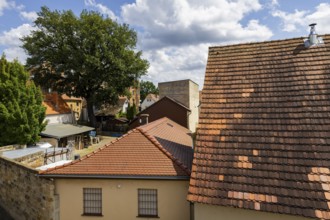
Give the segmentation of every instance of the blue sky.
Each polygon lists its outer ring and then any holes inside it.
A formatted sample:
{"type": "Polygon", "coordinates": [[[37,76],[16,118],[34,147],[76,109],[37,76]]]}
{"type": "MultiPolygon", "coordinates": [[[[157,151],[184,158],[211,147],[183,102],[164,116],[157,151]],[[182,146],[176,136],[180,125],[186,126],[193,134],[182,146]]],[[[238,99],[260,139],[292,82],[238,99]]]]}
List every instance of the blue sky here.
{"type": "Polygon", "coordinates": [[[191,79],[199,84],[201,89],[203,84],[207,54],[209,46],[233,44],[247,42],[263,41],[308,36],[308,24],[317,22],[317,32],[321,34],[330,33],[330,2],[326,0],[214,0],[110,0],[77,0],[73,1],[61,0],[0,0],[0,52],[5,54],[9,60],[16,58],[21,62],[25,63],[26,55],[21,46],[19,38],[30,33],[33,28],[33,22],[41,6],[46,6],[53,10],[71,10],[78,15],[84,9],[97,11],[116,20],[121,23],[129,23],[138,33],[138,49],[143,51],[143,55],[150,63],[149,74],[142,79],[153,81],[156,85],[159,82],[184,79],[191,79]]]}

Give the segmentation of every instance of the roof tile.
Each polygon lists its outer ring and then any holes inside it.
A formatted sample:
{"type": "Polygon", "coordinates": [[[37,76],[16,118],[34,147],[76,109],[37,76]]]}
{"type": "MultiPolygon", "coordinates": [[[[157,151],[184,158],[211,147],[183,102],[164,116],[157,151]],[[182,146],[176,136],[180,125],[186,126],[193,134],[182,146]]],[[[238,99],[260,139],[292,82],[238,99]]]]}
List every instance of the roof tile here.
{"type": "Polygon", "coordinates": [[[96,151],[80,159],[68,164],[41,172],[41,174],[48,175],[55,175],[59,174],[68,175],[108,175],[157,176],[189,176],[191,168],[193,154],[191,133],[188,129],[184,128],[167,118],[163,118],[148,124],[137,128],[129,132],[125,135],[99,149],[96,151]]]}
{"type": "Polygon", "coordinates": [[[189,201],[217,205],[230,206],[263,211],[304,216],[313,218],[330,219],[329,197],[330,187],[330,116],[330,58],[330,35],[323,35],[325,45],[306,49],[303,45],[303,38],[216,47],[210,47],[202,96],[201,109],[188,198],[189,201]]]}

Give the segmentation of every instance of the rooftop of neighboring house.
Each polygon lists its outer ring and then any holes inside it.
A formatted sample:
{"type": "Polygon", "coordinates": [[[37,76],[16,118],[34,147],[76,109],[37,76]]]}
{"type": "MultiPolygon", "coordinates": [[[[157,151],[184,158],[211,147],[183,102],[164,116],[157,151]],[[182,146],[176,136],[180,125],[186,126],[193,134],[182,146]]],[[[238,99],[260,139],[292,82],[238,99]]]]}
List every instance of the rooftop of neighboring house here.
{"type": "Polygon", "coordinates": [[[61,96],[63,100],[74,101],[82,101],[82,98],[79,97],[69,96],[65,94],[62,94],[61,96]]]}
{"type": "Polygon", "coordinates": [[[123,136],[108,144],[96,151],[80,159],[65,165],[49,169],[41,174],[54,177],[75,177],[98,178],[109,178],[113,177],[132,178],[153,178],[176,179],[189,179],[193,155],[191,131],[179,125],[167,118],[163,118],[153,122],[139,127],[129,132],[123,136]]]}
{"type": "Polygon", "coordinates": [[[209,48],[208,60],[202,97],[199,125],[189,190],[188,201],[223,206],[228,206],[253,210],[295,215],[323,219],[330,219],[330,92],[330,35],[323,35],[324,45],[305,48],[302,38],[214,47],[209,48]]]}
{"type": "Polygon", "coordinates": [[[146,100],[150,100],[155,102],[159,100],[159,95],[155,94],[151,94],[151,93],[147,95],[145,99],[146,100]]]}
{"type": "Polygon", "coordinates": [[[165,96],[161,98],[156,102],[149,106],[145,109],[137,114],[138,115],[144,114],[149,108],[153,108],[157,106],[159,102],[166,100],[168,100],[175,104],[176,105],[187,110],[189,112],[191,112],[191,110],[186,106],[180,102],[168,96],[165,96]]]}
{"type": "Polygon", "coordinates": [[[46,108],[46,115],[66,114],[67,114],[71,113],[71,109],[58,93],[54,92],[50,93],[44,93],[44,99],[42,103],[46,108]]]}
{"type": "MultiPolygon", "coordinates": [[[[168,110],[169,111],[165,110],[166,114],[164,116],[164,108],[163,104],[165,103],[169,103],[177,109],[178,108],[182,109],[188,113],[189,112],[190,114],[191,110],[190,109],[180,102],[174,99],[167,96],[164,96],[164,97],[160,99],[154,103],[138,113],[136,116],[129,124],[133,126],[132,128],[137,127],[137,120],[139,120],[141,116],[147,114],[151,117],[148,118],[154,118],[169,117],[168,114],[170,111],[168,110]]],[[[174,111],[173,110],[171,107],[171,111],[174,111]]]]}

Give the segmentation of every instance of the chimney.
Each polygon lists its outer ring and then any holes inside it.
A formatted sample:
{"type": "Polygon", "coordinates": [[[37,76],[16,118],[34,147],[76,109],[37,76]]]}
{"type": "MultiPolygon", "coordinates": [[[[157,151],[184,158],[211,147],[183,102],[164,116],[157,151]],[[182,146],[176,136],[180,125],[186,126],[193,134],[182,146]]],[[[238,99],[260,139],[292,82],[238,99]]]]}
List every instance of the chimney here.
{"type": "Polygon", "coordinates": [[[313,23],[309,25],[311,27],[310,32],[310,33],[307,39],[304,39],[304,44],[306,48],[322,45],[324,44],[324,42],[322,38],[323,37],[318,37],[315,29],[316,23],[313,23]]]}
{"type": "Polygon", "coordinates": [[[149,114],[141,114],[140,117],[140,124],[148,124],[148,120],[149,114]]]}

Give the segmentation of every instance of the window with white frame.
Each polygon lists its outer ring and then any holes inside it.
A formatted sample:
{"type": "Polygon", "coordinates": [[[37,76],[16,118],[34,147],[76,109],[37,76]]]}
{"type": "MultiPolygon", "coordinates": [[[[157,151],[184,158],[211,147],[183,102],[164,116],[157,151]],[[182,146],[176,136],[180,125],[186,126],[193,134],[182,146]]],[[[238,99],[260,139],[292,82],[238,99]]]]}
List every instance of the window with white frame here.
{"type": "Polygon", "coordinates": [[[158,217],[158,206],[157,189],[138,189],[138,216],[143,217],[158,217]]]}
{"type": "Polygon", "coordinates": [[[102,189],[100,188],[83,188],[83,215],[99,216],[102,215],[102,189]]]}

